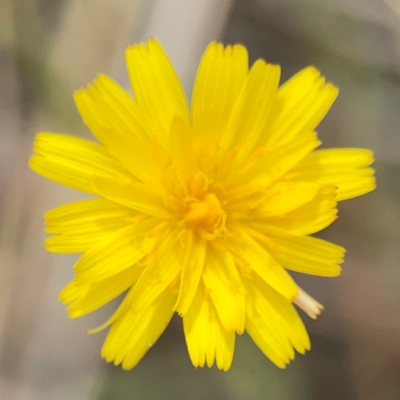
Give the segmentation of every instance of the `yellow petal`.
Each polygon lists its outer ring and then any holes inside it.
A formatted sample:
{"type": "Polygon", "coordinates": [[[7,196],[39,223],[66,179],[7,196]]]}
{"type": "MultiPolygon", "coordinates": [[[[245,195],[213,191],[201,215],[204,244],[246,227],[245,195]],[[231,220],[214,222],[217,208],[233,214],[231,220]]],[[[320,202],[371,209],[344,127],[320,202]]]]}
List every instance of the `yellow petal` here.
{"type": "Polygon", "coordinates": [[[52,180],[75,189],[89,193],[93,193],[93,189],[89,183],[92,175],[96,173],[101,176],[111,177],[126,176],[127,172],[120,164],[111,157],[108,151],[101,146],[95,143],[90,141],[62,134],[40,133],[36,137],[34,148],[34,152],[38,155],[33,155],[29,162],[30,167],[36,172],[52,180]]]}
{"type": "MultiPolygon", "coordinates": [[[[105,103],[105,95],[96,87],[89,85],[88,92],[82,89],[74,93],[74,99],[78,110],[82,118],[91,131],[96,137],[110,152],[117,159],[139,180],[159,187],[161,184],[162,172],[166,161],[161,149],[149,139],[147,143],[137,138],[134,134],[129,131],[129,127],[124,127],[117,117],[113,113],[113,109],[108,108],[105,103]]],[[[139,115],[140,119],[146,119],[146,115],[139,115]]],[[[115,102],[113,98],[106,98],[110,102],[115,102]]]]}
{"type": "Polygon", "coordinates": [[[328,226],[337,219],[336,187],[331,185],[324,186],[321,186],[315,197],[308,203],[292,211],[280,216],[268,218],[263,225],[266,224],[297,235],[309,235],[320,231],[328,226]]]}
{"type": "Polygon", "coordinates": [[[262,207],[257,210],[256,209],[255,218],[266,218],[276,216],[281,216],[302,206],[312,201],[315,197],[320,189],[320,185],[306,182],[279,182],[272,187],[266,194],[266,197],[270,200],[266,200],[262,207]]]}
{"type": "Polygon", "coordinates": [[[264,145],[276,147],[289,142],[303,133],[313,131],[329,110],[338,95],[338,89],[334,86],[330,84],[325,84],[325,79],[319,75],[319,71],[312,67],[308,67],[294,76],[280,88],[277,98],[278,110],[277,115],[265,139],[264,145]]]}
{"type": "Polygon", "coordinates": [[[170,219],[172,217],[170,211],[163,205],[162,193],[150,186],[128,180],[108,179],[98,176],[92,176],[92,185],[96,193],[109,200],[130,208],[139,212],[154,216],[154,217],[170,219]]]}
{"type": "Polygon", "coordinates": [[[303,355],[305,351],[310,349],[310,343],[308,335],[304,326],[300,318],[290,302],[275,291],[259,278],[255,277],[255,279],[245,281],[248,296],[248,300],[246,320],[246,330],[263,353],[273,361],[279,368],[284,368],[295,357],[294,348],[303,355]]]}
{"type": "Polygon", "coordinates": [[[192,95],[192,114],[193,122],[191,133],[193,140],[193,150],[196,155],[202,171],[208,176],[213,176],[218,152],[222,158],[226,151],[221,151],[219,140],[223,136],[234,106],[247,80],[248,70],[248,57],[247,50],[241,45],[228,46],[224,48],[222,44],[212,43],[206,49],[198,69],[192,95]]]}
{"type": "Polygon", "coordinates": [[[234,261],[230,253],[220,254],[209,249],[207,256],[203,276],[204,285],[214,305],[220,320],[225,330],[234,331],[240,334],[243,333],[244,327],[246,302],[245,301],[245,293],[242,281],[234,261]]]}
{"type": "Polygon", "coordinates": [[[153,248],[152,252],[146,261],[144,271],[129,295],[129,301],[131,309],[136,313],[141,312],[151,305],[161,293],[166,290],[168,286],[172,284],[176,279],[182,268],[181,251],[179,242],[174,234],[169,233],[163,242],[153,248]]]}
{"type": "Polygon", "coordinates": [[[366,167],[373,163],[373,154],[370,150],[362,149],[357,149],[345,148],[343,149],[329,149],[316,151],[310,154],[305,158],[292,170],[288,174],[287,179],[315,182],[322,184],[329,184],[337,186],[337,200],[340,201],[359,196],[375,189],[374,169],[366,167]]]}
{"type": "Polygon", "coordinates": [[[87,285],[78,285],[75,279],[74,279],[68,283],[59,294],[58,299],[60,301],[64,304],[70,303],[76,300],[85,295],[89,288],[87,285]]]}
{"type": "Polygon", "coordinates": [[[199,285],[203,271],[205,259],[206,259],[207,245],[205,241],[197,237],[196,233],[187,231],[187,239],[183,249],[181,262],[182,264],[182,269],[179,293],[175,309],[180,315],[184,315],[188,310],[199,285]]]}
{"type": "Polygon", "coordinates": [[[230,251],[238,256],[243,262],[247,263],[250,269],[252,270],[274,289],[288,299],[291,299],[298,294],[297,286],[289,275],[284,269],[271,255],[267,250],[253,239],[246,231],[251,232],[247,229],[243,228],[241,235],[243,242],[230,247],[230,251]]]}
{"type": "Polygon", "coordinates": [[[122,228],[114,233],[109,235],[95,246],[87,251],[78,261],[74,267],[76,274],[76,280],[82,284],[87,284],[101,281],[117,274],[130,267],[139,261],[151,251],[155,238],[150,236],[150,232],[157,224],[158,220],[146,220],[137,225],[133,225],[122,228]]]}
{"type": "Polygon", "coordinates": [[[136,265],[125,270],[111,277],[100,282],[89,285],[84,293],[80,297],[76,299],[67,307],[67,311],[69,311],[69,318],[75,318],[80,317],[98,309],[106,304],[124,292],[135,283],[142,271],[142,267],[136,265]]]}
{"type": "Polygon", "coordinates": [[[274,151],[270,151],[266,150],[264,154],[240,171],[237,176],[233,175],[229,185],[237,185],[251,182],[262,187],[267,187],[274,183],[286,173],[294,167],[305,157],[321,144],[313,133],[309,133],[288,143],[274,151]]]}
{"type": "Polygon", "coordinates": [[[183,317],[183,325],[186,342],[191,361],[195,367],[203,367],[206,363],[209,368],[216,362],[218,368],[227,371],[230,367],[233,359],[235,340],[235,333],[232,331],[226,331],[223,327],[219,319],[215,309],[211,301],[204,293],[204,288],[200,286],[187,313],[183,317]]]}
{"type": "Polygon", "coordinates": [[[138,105],[131,95],[109,77],[101,73],[94,82],[91,93],[97,104],[98,110],[102,110],[107,115],[102,115],[117,131],[133,138],[143,144],[151,145],[152,123],[150,120],[150,116],[145,114],[138,105]]]}
{"type": "Polygon", "coordinates": [[[168,138],[170,126],[173,116],[178,115],[188,122],[189,118],[188,109],[184,93],[178,78],[172,65],[160,44],[155,39],[151,39],[146,42],[147,47],[142,44],[129,46],[126,51],[126,62],[129,75],[135,97],[140,107],[146,110],[159,125],[160,133],[166,140],[168,138]]]}
{"type": "Polygon", "coordinates": [[[237,145],[242,145],[242,158],[245,159],[251,153],[261,137],[265,134],[267,126],[273,114],[273,106],[276,96],[278,88],[280,76],[280,67],[275,65],[267,64],[262,60],[257,60],[253,65],[248,76],[247,81],[233,110],[227,127],[221,139],[220,145],[223,150],[228,151],[233,147],[237,145]]]}
{"type": "Polygon", "coordinates": [[[98,226],[107,228],[112,221],[110,220],[118,220],[129,221],[138,214],[128,208],[107,200],[98,198],[71,202],[57,207],[47,212],[44,217],[47,228],[45,232],[52,233],[61,233],[65,230],[76,229],[85,224],[93,224],[98,226]]]}
{"type": "MultiPolygon", "coordinates": [[[[210,112],[215,113],[219,118],[213,122],[222,129],[226,126],[233,107],[246,80],[248,71],[248,56],[246,48],[241,45],[228,46],[224,48],[222,44],[218,44],[213,41],[207,48],[203,56],[198,69],[194,85],[192,99],[192,115],[194,123],[197,124],[199,119],[205,119],[210,112]]],[[[216,134],[220,135],[221,131],[216,134]]]]}
{"type": "Polygon", "coordinates": [[[104,330],[109,327],[121,317],[129,310],[130,310],[128,298],[132,290],[132,286],[116,310],[111,316],[108,320],[99,326],[86,330],[86,333],[92,335],[90,334],[95,334],[100,332],[104,330]]]}
{"type": "Polygon", "coordinates": [[[220,115],[211,110],[199,116],[194,120],[190,131],[191,139],[192,139],[191,146],[199,167],[208,177],[214,176],[215,164],[217,160],[216,156],[218,152],[218,142],[222,129],[220,125],[221,124],[220,115]]]}
{"type": "MultiPolygon", "coordinates": [[[[65,233],[56,235],[45,239],[45,249],[50,252],[54,253],[65,254],[71,254],[82,253],[86,252],[100,242],[110,235],[110,232],[104,231],[94,232],[87,234],[82,233],[82,234],[65,233]]],[[[122,223],[120,227],[123,227],[122,223]]],[[[111,233],[114,232],[114,229],[111,233]]]]}
{"type": "Polygon", "coordinates": [[[171,159],[176,168],[182,184],[188,186],[192,181],[194,176],[199,170],[196,160],[194,156],[190,142],[189,130],[190,128],[188,124],[181,117],[174,117],[172,121],[170,135],[170,143],[171,159]]]}
{"type": "Polygon", "coordinates": [[[321,239],[308,236],[298,236],[266,226],[262,229],[266,239],[264,243],[268,248],[268,250],[279,263],[285,268],[299,272],[315,275],[331,277],[340,275],[341,270],[340,265],[343,261],[345,250],[343,247],[334,244],[321,239]]]}
{"type": "Polygon", "coordinates": [[[70,253],[84,252],[99,242],[104,236],[132,223],[133,220],[137,213],[131,209],[109,201],[104,199],[88,199],[69,203],[58,207],[48,212],[45,216],[46,232],[58,235],[53,237],[46,239],[46,249],[53,252],[70,253]]]}
{"type": "Polygon", "coordinates": [[[134,367],[142,358],[149,349],[154,345],[169,323],[173,315],[172,307],[176,297],[171,291],[167,289],[145,310],[138,313],[134,313],[128,309],[114,322],[103,346],[102,352],[102,356],[108,362],[113,361],[115,365],[122,364],[123,369],[128,370],[134,367]]]}
{"type": "Polygon", "coordinates": [[[321,78],[319,69],[318,71],[314,66],[309,66],[304,68],[298,72],[284,83],[283,83],[279,89],[279,97],[288,101],[298,102],[299,98],[303,98],[304,94],[310,92],[311,89],[318,84],[318,82],[321,78]]]}

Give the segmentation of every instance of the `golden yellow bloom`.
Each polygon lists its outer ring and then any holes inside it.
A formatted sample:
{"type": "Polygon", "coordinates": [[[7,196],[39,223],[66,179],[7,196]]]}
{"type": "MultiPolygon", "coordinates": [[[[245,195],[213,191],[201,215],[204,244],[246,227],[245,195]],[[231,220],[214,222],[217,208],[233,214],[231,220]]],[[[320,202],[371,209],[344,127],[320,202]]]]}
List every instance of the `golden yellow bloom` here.
{"type": "Polygon", "coordinates": [[[146,45],[131,45],[126,52],[127,66],[135,98],[131,96],[107,76],[99,75],[92,85],[75,93],[75,102],[83,119],[100,144],[66,135],[43,133],[37,135],[30,167],[38,173],[61,184],[92,194],[94,198],[62,205],[45,214],[46,232],[54,235],[45,241],[48,251],[60,253],[84,253],[74,267],[75,277],[60,294],[60,300],[67,304],[71,318],[80,317],[97,309],[124,292],[126,297],[112,317],[94,332],[111,326],[102,351],[103,358],[127,369],[134,367],[163,332],[175,312],[182,316],[184,333],[190,357],[194,366],[217,365],[219,369],[228,370],[232,361],[236,334],[248,333],[263,352],[281,369],[294,358],[295,350],[302,353],[310,348],[309,338],[292,302],[314,319],[323,307],[296,285],[287,270],[328,277],[338,276],[344,253],[343,247],[309,236],[331,224],[337,217],[336,203],[374,190],[372,152],[362,149],[334,149],[314,151],[320,144],[314,130],[336,98],[338,89],[324,80],[314,67],[305,68],[280,87],[280,68],[258,59],[249,70],[247,50],[241,45],[229,46],[213,43],[208,46],[200,64],[194,86],[190,111],[179,81],[168,58],[157,40],[149,40],[146,45]]]}

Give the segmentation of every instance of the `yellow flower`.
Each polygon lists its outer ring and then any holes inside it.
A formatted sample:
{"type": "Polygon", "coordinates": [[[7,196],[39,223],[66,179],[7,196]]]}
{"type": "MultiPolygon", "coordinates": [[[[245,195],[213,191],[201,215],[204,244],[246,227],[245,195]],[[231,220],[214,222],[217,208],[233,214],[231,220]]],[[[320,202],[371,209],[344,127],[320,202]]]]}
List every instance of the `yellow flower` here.
{"type": "Polygon", "coordinates": [[[60,300],[67,304],[71,318],[80,317],[101,307],[126,291],[122,304],[107,322],[92,333],[111,326],[102,351],[103,358],[127,369],[134,367],[159,338],[176,311],[182,317],[184,334],[193,366],[216,365],[227,371],[232,361],[236,334],[248,333],[265,355],[282,369],[293,359],[296,351],[303,353],[310,348],[309,338],[293,302],[314,319],[323,307],[296,285],[287,270],[328,277],[339,275],[344,253],[343,247],[309,236],[331,224],[337,217],[336,203],[374,190],[372,152],[362,149],[343,149],[315,150],[320,144],[314,130],[336,98],[338,89],[324,80],[315,68],[309,66],[279,87],[280,68],[258,59],[249,70],[247,50],[241,45],[227,46],[211,42],[202,58],[195,81],[190,111],[175,71],[159,43],[153,39],[145,45],[131,45],[125,53],[134,99],[106,75],[99,75],[92,85],[75,93],[75,102],[83,119],[99,143],[60,134],[42,133],[37,135],[30,167],[47,178],[95,196],[55,208],[45,215],[46,232],[54,235],[46,240],[46,250],[58,253],[84,253],[74,266],[75,277],[60,294],[60,300]]]}

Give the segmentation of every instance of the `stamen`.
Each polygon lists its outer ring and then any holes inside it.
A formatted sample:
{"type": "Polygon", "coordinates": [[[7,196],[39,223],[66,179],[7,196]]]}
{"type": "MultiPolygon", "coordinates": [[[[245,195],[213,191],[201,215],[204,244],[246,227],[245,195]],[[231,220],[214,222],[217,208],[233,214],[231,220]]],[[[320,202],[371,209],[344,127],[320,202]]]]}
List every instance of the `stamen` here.
{"type": "Polygon", "coordinates": [[[196,174],[191,183],[191,193],[193,197],[198,198],[202,196],[208,189],[211,182],[212,182],[204,173],[200,172],[196,174]]]}

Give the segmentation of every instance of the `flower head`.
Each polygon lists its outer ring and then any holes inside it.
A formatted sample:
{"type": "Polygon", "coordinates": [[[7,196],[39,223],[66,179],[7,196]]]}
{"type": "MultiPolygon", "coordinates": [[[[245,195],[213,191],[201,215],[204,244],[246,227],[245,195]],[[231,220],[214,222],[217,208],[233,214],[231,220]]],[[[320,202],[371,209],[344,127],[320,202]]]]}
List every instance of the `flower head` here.
{"type": "Polygon", "coordinates": [[[336,98],[338,90],[324,79],[314,67],[305,68],[280,87],[280,68],[258,59],[249,70],[247,51],[242,45],[226,46],[211,42],[203,56],[196,76],[190,111],[179,81],[169,60],[159,43],[153,39],[146,43],[127,47],[126,58],[134,98],[108,77],[100,74],[92,85],[75,93],[76,108],[99,143],[59,134],[39,133],[36,139],[30,165],[40,175],[95,196],[57,207],[46,214],[47,250],[59,253],[84,253],[74,266],[75,277],[60,294],[60,300],[66,304],[71,318],[80,317],[97,309],[126,291],[122,304],[106,323],[92,332],[111,326],[101,356],[127,369],[134,367],[163,332],[175,312],[182,316],[184,333],[191,361],[196,366],[217,364],[218,368],[228,370],[232,362],[236,334],[247,332],[262,351],[279,367],[285,367],[297,351],[303,353],[310,348],[309,338],[293,302],[314,319],[323,307],[296,285],[288,271],[330,277],[339,275],[344,252],[342,247],[309,235],[324,229],[337,218],[336,202],[361,195],[374,189],[371,151],[361,149],[315,150],[320,145],[315,129],[336,98]]]}

